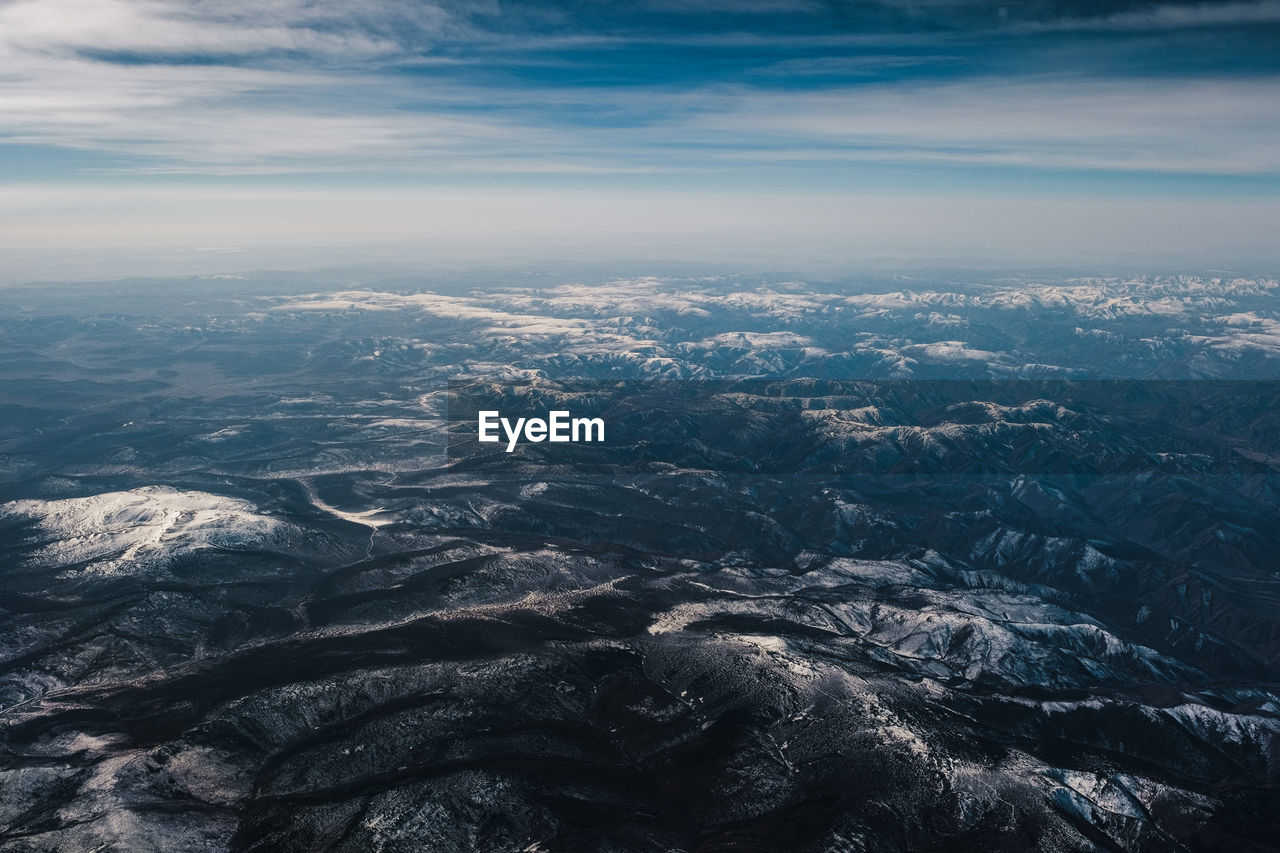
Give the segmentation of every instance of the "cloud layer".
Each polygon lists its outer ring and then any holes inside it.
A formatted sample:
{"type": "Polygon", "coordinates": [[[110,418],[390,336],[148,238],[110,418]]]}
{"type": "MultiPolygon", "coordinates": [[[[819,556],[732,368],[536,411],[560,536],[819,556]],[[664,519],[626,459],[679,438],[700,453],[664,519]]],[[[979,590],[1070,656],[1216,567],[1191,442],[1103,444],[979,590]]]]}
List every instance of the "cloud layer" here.
{"type": "Polygon", "coordinates": [[[1152,68],[1150,54],[1172,30],[1209,48],[1232,39],[1265,49],[1280,18],[1280,2],[1116,6],[1105,14],[1066,16],[1051,4],[1030,4],[997,14],[978,3],[830,5],[806,2],[643,4],[612,13],[579,4],[401,3],[196,3],[179,0],[20,0],[0,6],[0,130],[4,143],[36,149],[38,165],[80,151],[77,168],[94,173],[325,173],[601,175],[734,174],[761,166],[812,171],[865,163],[1258,175],[1280,174],[1279,62],[1238,51],[1231,67],[1205,67],[1221,50],[1169,53],[1152,68]],[[1083,30],[1105,31],[1103,40],[1079,38],[1083,30]]]}
{"type": "Polygon", "coordinates": [[[994,254],[1061,258],[1072,253],[1182,250],[1216,256],[1236,239],[1258,258],[1271,244],[1252,212],[1274,208],[1280,184],[1280,2],[1007,4],[968,1],[715,0],[631,3],[371,0],[361,5],[322,0],[208,3],[183,0],[0,0],[0,205],[8,251],[52,247],[155,244],[328,246],[356,241],[530,239],[551,233],[560,246],[580,237],[638,245],[651,238],[666,256],[697,254],[695,247],[774,249],[774,257],[792,257],[821,241],[829,256],[994,254]],[[973,222],[963,210],[989,209],[989,221],[973,222]],[[1218,210],[1208,222],[1193,211],[1218,210]]]}

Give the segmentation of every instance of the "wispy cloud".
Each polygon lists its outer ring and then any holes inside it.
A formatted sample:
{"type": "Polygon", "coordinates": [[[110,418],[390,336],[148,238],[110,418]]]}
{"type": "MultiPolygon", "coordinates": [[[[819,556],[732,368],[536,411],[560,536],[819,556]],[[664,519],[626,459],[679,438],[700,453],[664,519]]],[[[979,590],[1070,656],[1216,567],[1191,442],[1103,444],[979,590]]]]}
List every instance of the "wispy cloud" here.
{"type": "Polygon", "coordinates": [[[1280,3],[1275,0],[1255,0],[1255,2],[1186,3],[1170,3],[1149,5],[1134,9],[1124,9],[1103,15],[1064,17],[1032,23],[1026,28],[1044,30],[1105,30],[1132,31],[1254,25],[1280,23],[1280,3]]]}
{"type": "MultiPolygon", "coordinates": [[[[11,60],[28,55],[58,55],[88,52],[126,52],[154,58],[192,54],[231,57],[275,51],[288,51],[362,56],[396,50],[394,41],[356,27],[341,4],[277,0],[254,4],[237,3],[196,4],[163,0],[19,0],[0,6],[0,54],[11,60]]],[[[418,16],[434,23],[443,22],[444,14],[435,7],[424,6],[418,16]]]]}
{"type": "Polygon", "coordinates": [[[652,2],[622,6],[469,0],[338,2],[334,0],[226,0],[12,0],[0,6],[0,143],[38,150],[50,161],[71,150],[85,175],[169,175],[375,174],[422,179],[474,175],[493,182],[516,177],[683,182],[691,174],[726,189],[774,166],[820,183],[832,169],[894,164],[963,171],[971,167],[1227,176],[1280,176],[1280,56],[1242,68],[1119,71],[1130,49],[1149,62],[1151,32],[1280,23],[1280,0],[1210,4],[1117,5],[1108,16],[1072,17],[1051,1],[1010,8],[1005,19],[980,2],[829,4],[798,0],[652,2]]]}
{"type": "Polygon", "coordinates": [[[920,85],[886,85],[810,93],[742,91],[724,99],[719,110],[699,116],[689,123],[711,135],[755,142],[755,152],[732,152],[733,157],[845,159],[997,164],[1033,167],[1244,174],[1280,172],[1280,102],[1271,96],[1280,89],[1280,77],[1202,80],[1100,80],[1060,77],[1013,80],[984,78],[920,85]]]}
{"type": "Polygon", "coordinates": [[[1280,104],[1270,96],[1280,88],[1280,78],[1099,81],[1091,78],[973,79],[871,85],[801,92],[720,84],[671,92],[670,88],[545,88],[535,92],[441,83],[425,94],[392,73],[355,77],[321,69],[102,63],[83,58],[29,58],[0,93],[0,126],[9,142],[109,153],[128,162],[103,165],[154,174],[202,172],[232,174],[361,172],[531,174],[639,174],[810,161],[1000,165],[1032,168],[1160,171],[1211,174],[1280,173],[1280,104]]]}
{"type": "Polygon", "coordinates": [[[533,129],[506,127],[502,119],[442,111],[398,109],[386,101],[385,80],[293,64],[270,67],[195,64],[109,63],[76,56],[32,55],[2,69],[9,84],[0,89],[0,130],[6,142],[103,152],[137,161],[134,168],[147,171],[210,171],[242,169],[245,173],[275,171],[399,168],[452,151],[479,151],[518,136],[533,145],[540,134],[533,129]]]}

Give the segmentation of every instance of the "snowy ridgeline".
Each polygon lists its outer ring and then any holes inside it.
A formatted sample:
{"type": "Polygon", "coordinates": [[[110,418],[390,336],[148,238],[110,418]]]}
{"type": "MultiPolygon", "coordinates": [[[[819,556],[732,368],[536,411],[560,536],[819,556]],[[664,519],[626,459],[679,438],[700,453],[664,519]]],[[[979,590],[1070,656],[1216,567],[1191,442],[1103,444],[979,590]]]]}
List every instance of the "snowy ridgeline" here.
{"type": "Polygon", "coordinates": [[[0,313],[6,416],[0,425],[0,848],[20,850],[691,850],[695,849],[912,850],[1267,849],[1280,800],[1280,625],[1274,379],[1280,378],[1280,324],[1274,280],[1171,279],[847,284],[650,279],[529,287],[520,282],[438,292],[367,281],[291,294],[251,289],[228,294],[87,289],[41,313],[22,303],[0,313]],[[448,455],[445,399],[451,379],[514,400],[585,412],[611,383],[675,378],[721,382],[677,423],[652,400],[630,399],[641,434],[669,441],[654,471],[625,463],[602,474],[520,448],[496,462],[448,455]],[[1046,392],[1066,379],[1085,399],[1046,392]]]}

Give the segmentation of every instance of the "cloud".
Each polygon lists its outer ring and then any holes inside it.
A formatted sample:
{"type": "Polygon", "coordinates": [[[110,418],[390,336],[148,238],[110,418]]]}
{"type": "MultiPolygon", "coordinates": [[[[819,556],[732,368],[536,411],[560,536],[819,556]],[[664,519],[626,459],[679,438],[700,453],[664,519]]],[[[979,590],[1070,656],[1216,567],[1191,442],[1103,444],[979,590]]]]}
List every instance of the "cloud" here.
{"type": "Polygon", "coordinates": [[[700,0],[693,2],[686,0],[651,0],[643,5],[650,9],[661,12],[691,14],[722,14],[729,13],[743,15],[815,14],[824,11],[824,5],[818,0],[700,0]]]}
{"type": "Polygon", "coordinates": [[[339,4],[276,0],[250,6],[235,2],[199,5],[168,0],[19,0],[0,6],[0,52],[9,58],[24,55],[52,55],[87,52],[118,52],[158,58],[174,55],[209,55],[227,57],[276,51],[291,51],[365,56],[395,50],[395,43],[357,28],[339,4]]]}
{"type": "Polygon", "coordinates": [[[1051,30],[1090,30],[1141,31],[1167,29],[1231,26],[1246,26],[1259,24],[1280,23],[1280,3],[1275,0],[1257,0],[1257,2],[1235,2],[1184,4],[1157,4],[1100,16],[1069,17],[1029,24],[1026,29],[1051,30]]]}
{"type": "MultiPolygon", "coordinates": [[[[181,0],[18,0],[0,5],[0,140],[46,153],[76,151],[94,174],[172,175],[369,174],[513,180],[515,175],[584,180],[679,180],[694,174],[724,187],[765,165],[817,177],[831,167],[894,164],[961,170],[968,167],[1274,176],[1280,172],[1280,68],[1244,75],[1124,77],[1105,73],[1050,73],[1015,38],[1002,42],[1023,63],[1007,74],[963,72],[977,54],[962,32],[913,33],[910,50],[888,24],[905,20],[986,21],[983,3],[875,3],[849,14],[884,24],[864,31],[803,29],[834,14],[803,0],[756,0],[739,10],[801,22],[796,33],[727,29],[712,23],[666,28],[657,24],[674,16],[656,0],[617,13],[628,26],[609,29],[609,16],[594,6],[379,0],[357,5],[328,0],[198,3],[181,0]],[[674,53],[674,44],[698,43],[699,49],[674,53]]],[[[1044,26],[1127,29],[1280,19],[1280,0],[1129,8],[1098,18],[1053,17],[1054,4],[1034,4],[1044,26]]],[[[708,0],[695,9],[718,14],[729,3],[708,0]]],[[[683,20],[718,20],[712,15],[675,16],[683,20]]]]}
{"type": "Polygon", "coordinates": [[[9,142],[106,152],[129,160],[112,168],[151,173],[263,174],[389,171],[404,174],[650,175],[742,170],[753,164],[792,167],[814,164],[883,163],[1244,175],[1280,173],[1280,103],[1270,96],[1280,88],[1280,78],[1101,80],[1089,78],[974,78],[792,91],[739,86],[706,86],[673,92],[663,87],[513,89],[438,83],[425,94],[394,75],[350,75],[316,68],[114,64],[75,58],[29,59],[0,93],[0,127],[9,142]]]}
{"type": "Polygon", "coordinates": [[[147,172],[228,172],[248,173],[406,168],[453,150],[483,151],[504,141],[515,147],[517,136],[529,145],[541,136],[535,129],[506,127],[502,119],[441,111],[408,111],[387,106],[383,81],[303,66],[272,67],[106,63],[78,57],[33,56],[4,68],[7,85],[0,89],[0,133],[10,143],[103,152],[131,159],[129,169],[147,172]]]}
{"type": "Polygon", "coordinates": [[[757,160],[848,160],[984,164],[1038,168],[1161,171],[1209,174],[1280,173],[1280,102],[1271,96],[1280,89],[1280,77],[1173,80],[1152,79],[1112,80],[1051,77],[1047,78],[974,78],[940,83],[879,85],[806,93],[741,90],[725,96],[718,110],[707,112],[690,122],[710,136],[752,139],[758,147],[726,156],[757,160]]]}

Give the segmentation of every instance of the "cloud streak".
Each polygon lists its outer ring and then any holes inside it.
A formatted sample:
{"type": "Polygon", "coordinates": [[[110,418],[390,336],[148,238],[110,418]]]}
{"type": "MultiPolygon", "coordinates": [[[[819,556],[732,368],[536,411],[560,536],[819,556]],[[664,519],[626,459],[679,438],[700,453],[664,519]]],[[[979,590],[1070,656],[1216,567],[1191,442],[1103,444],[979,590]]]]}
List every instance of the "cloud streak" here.
{"type": "MultiPolygon", "coordinates": [[[[1023,168],[1160,171],[1238,175],[1280,171],[1280,111],[1273,97],[1279,75],[1174,80],[1051,74],[1032,68],[1014,75],[928,73],[941,58],[952,67],[965,50],[949,35],[938,52],[814,47],[804,32],[794,35],[788,50],[753,63],[737,59],[733,47],[704,48],[709,57],[677,55],[683,65],[670,75],[633,79],[654,36],[719,38],[724,28],[650,25],[644,37],[574,23],[563,8],[532,4],[516,7],[532,26],[526,33],[505,31],[487,6],[375,3],[353,12],[348,4],[275,0],[262,4],[199,4],[166,0],[20,0],[0,6],[0,133],[4,142],[108,154],[99,171],[240,173],[555,174],[655,174],[701,169],[732,171],[747,162],[791,166],[802,162],[1002,165],[1023,168]],[[602,54],[593,37],[612,43],[622,58],[602,54]],[[836,79],[812,81],[825,68],[836,79]]],[[[1156,6],[1097,19],[1054,19],[1038,26],[1125,28],[1266,21],[1280,15],[1280,2],[1156,6]]],[[[680,7],[714,19],[732,6],[743,16],[813,18],[820,7],[770,2],[680,7]]],[[[906,7],[884,4],[883,21],[902,20],[906,7]]],[[[651,3],[650,10],[667,21],[677,10],[651,3]]],[[[953,17],[973,4],[942,5],[953,17]]]]}
{"type": "MultiPolygon", "coordinates": [[[[188,177],[234,178],[248,216],[258,183],[308,182],[337,196],[371,184],[500,191],[517,200],[531,187],[593,188],[636,199],[635,192],[810,193],[817,211],[841,191],[955,197],[957,185],[1015,196],[1063,193],[1064,175],[1081,179],[1067,194],[1133,192],[1232,195],[1252,179],[1248,192],[1270,200],[1280,182],[1280,23],[1280,2],[1115,4],[1106,15],[1082,16],[1051,0],[999,8],[978,2],[820,4],[806,0],[629,4],[379,0],[357,5],[329,0],[201,3],[190,0],[9,0],[0,8],[0,187],[79,182],[89,199],[98,183],[135,189],[174,186],[188,177]]],[[[787,213],[808,228],[822,226],[792,204],[787,213]]],[[[568,222],[591,222],[557,207],[568,222]]],[[[82,213],[75,227],[94,230],[82,213]]],[[[483,216],[466,220],[483,232],[483,216]]]]}
{"type": "Polygon", "coordinates": [[[808,94],[745,92],[719,110],[701,115],[691,124],[718,136],[755,140],[758,152],[734,155],[762,159],[779,156],[884,161],[922,161],[1071,169],[1132,170],[1244,175],[1280,172],[1280,104],[1271,96],[1280,89],[1280,77],[1257,79],[1103,81],[1055,77],[1046,79],[1009,80],[983,78],[915,86],[889,85],[808,94]]]}
{"type": "Polygon", "coordinates": [[[862,86],[800,93],[743,86],[709,87],[673,93],[659,89],[613,91],[553,89],[531,95],[465,86],[439,86],[426,100],[396,79],[363,81],[328,72],[192,66],[119,66],[76,60],[29,67],[26,84],[0,91],[0,111],[8,141],[112,153],[135,161],[120,168],[147,172],[243,174],[315,172],[635,174],[741,168],[744,164],[786,166],[809,161],[831,163],[943,164],[1236,175],[1280,173],[1280,106],[1270,95],[1280,89],[1280,77],[1181,81],[1100,81],[1084,78],[1008,80],[987,78],[862,86]],[[594,116],[627,111],[643,119],[601,124],[564,119],[568,114],[594,116]],[[399,109],[382,103],[417,97],[415,109],[399,109]]]}
{"type": "MultiPolygon", "coordinates": [[[[394,40],[363,29],[343,4],[329,2],[309,3],[296,0],[271,0],[258,4],[237,3],[199,4],[161,0],[18,0],[0,6],[0,51],[9,59],[26,55],[55,55],[120,52],[160,58],[193,54],[226,58],[276,52],[364,57],[397,52],[401,46],[394,40]]],[[[448,16],[436,6],[421,6],[414,20],[432,29],[442,28],[448,16]]]]}
{"type": "Polygon", "coordinates": [[[1030,25],[1028,29],[1051,30],[1137,31],[1232,26],[1248,26],[1280,23],[1280,3],[1275,0],[1256,0],[1256,2],[1243,2],[1159,4],[1100,16],[1070,17],[1040,22],[1030,25]]]}

